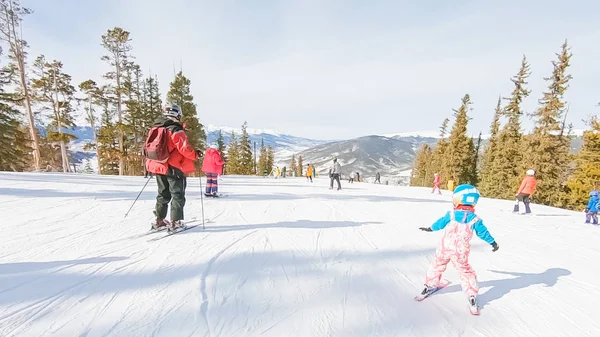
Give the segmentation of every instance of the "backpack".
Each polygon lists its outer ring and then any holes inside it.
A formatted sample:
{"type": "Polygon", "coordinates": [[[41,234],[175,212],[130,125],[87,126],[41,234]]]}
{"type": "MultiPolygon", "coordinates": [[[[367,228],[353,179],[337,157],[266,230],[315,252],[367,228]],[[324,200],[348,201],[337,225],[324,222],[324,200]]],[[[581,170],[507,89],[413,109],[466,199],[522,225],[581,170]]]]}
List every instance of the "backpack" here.
{"type": "Polygon", "coordinates": [[[168,149],[169,135],[166,127],[153,127],[149,132],[148,136],[144,145],[144,154],[146,158],[152,160],[156,161],[160,163],[166,163],[170,157],[170,153],[168,149]]]}

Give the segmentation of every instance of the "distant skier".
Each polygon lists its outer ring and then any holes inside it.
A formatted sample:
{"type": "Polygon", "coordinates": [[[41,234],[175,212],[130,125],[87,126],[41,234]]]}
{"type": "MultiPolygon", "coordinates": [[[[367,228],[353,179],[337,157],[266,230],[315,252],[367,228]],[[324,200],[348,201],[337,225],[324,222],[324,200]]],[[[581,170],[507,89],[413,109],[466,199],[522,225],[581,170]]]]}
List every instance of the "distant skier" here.
{"type": "Polygon", "coordinates": [[[284,178],[286,178],[286,167],[285,165],[282,169],[281,173],[281,177],[284,178]]]}
{"type": "Polygon", "coordinates": [[[203,155],[202,153],[192,148],[180,122],[182,114],[181,108],[174,103],[164,107],[163,116],[157,120],[149,132],[144,148],[144,153],[146,160],[146,170],[156,175],[158,193],[155,210],[156,221],[152,226],[152,230],[167,225],[169,230],[183,226],[185,199],[186,175],[195,171],[194,161],[203,155]],[[170,222],[165,221],[169,202],[171,207],[170,216],[170,222]]]}
{"type": "Polygon", "coordinates": [[[589,224],[591,220],[593,225],[597,225],[598,223],[598,218],[597,218],[599,202],[600,200],[599,198],[599,194],[597,190],[594,190],[590,192],[590,198],[587,206],[585,210],[586,214],[586,221],[585,223],[589,224]]]}
{"type": "Polygon", "coordinates": [[[358,172],[356,172],[356,181],[359,182],[360,182],[360,173],[358,172]]]}
{"type": "Polygon", "coordinates": [[[467,184],[457,186],[452,195],[454,209],[447,212],[445,216],[439,219],[430,227],[422,227],[418,229],[429,232],[445,229],[444,233],[436,251],[436,256],[427,273],[424,288],[420,296],[425,296],[436,290],[442,280],[442,276],[450,260],[459,273],[462,287],[468,298],[472,314],[478,314],[476,297],[479,289],[476,273],[468,262],[470,251],[470,241],[474,233],[481,239],[491,245],[494,253],[499,247],[479,217],[474,213],[480,194],[476,187],[467,184]]]}
{"type": "Polygon", "coordinates": [[[349,183],[351,183],[352,184],[356,178],[356,172],[353,172],[349,174],[348,184],[349,183]]]}
{"type": "Polygon", "coordinates": [[[374,183],[378,183],[381,184],[380,177],[381,179],[380,173],[378,172],[376,172],[375,179],[374,183]]]}
{"type": "Polygon", "coordinates": [[[224,163],[218,150],[213,148],[208,148],[205,153],[202,167],[202,171],[206,174],[206,179],[207,181],[205,189],[205,195],[209,197],[218,197],[218,175],[222,173],[222,170],[224,163]]]}
{"type": "Polygon", "coordinates": [[[441,191],[440,187],[441,183],[441,178],[439,174],[438,173],[434,173],[434,177],[433,188],[431,193],[432,195],[435,191],[437,188],[437,190],[440,195],[442,194],[441,191]]]}
{"type": "Polygon", "coordinates": [[[515,213],[519,212],[519,203],[523,202],[525,206],[525,214],[531,214],[530,203],[530,196],[535,192],[537,182],[535,176],[535,172],[532,168],[526,171],[526,175],[523,179],[521,184],[515,196],[517,199],[513,211],[515,213]]]}
{"type": "Polygon", "coordinates": [[[338,161],[336,157],[333,161],[333,165],[331,169],[330,170],[330,189],[333,189],[334,179],[337,183],[337,187],[338,186],[337,190],[341,190],[341,184],[340,180],[341,170],[341,166],[338,161]]]}
{"type": "Polygon", "coordinates": [[[308,164],[307,167],[306,173],[307,181],[311,180],[310,181],[312,184],[313,180],[313,171],[314,169],[311,164],[308,164]]]}

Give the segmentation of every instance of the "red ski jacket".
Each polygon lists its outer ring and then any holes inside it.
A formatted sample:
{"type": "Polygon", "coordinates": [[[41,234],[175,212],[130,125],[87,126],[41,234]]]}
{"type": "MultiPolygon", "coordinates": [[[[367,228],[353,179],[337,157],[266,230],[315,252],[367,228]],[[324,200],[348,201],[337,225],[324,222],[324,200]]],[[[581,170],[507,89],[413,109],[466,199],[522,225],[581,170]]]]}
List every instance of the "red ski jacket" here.
{"type": "Polygon", "coordinates": [[[535,177],[533,176],[526,176],[522,181],[522,182],[518,190],[517,194],[527,194],[531,195],[535,192],[537,182],[535,177]]]}
{"type": "Polygon", "coordinates": [[[146,168],[148,172],[160,175],[167,175],[168,173],[169,166],[179,169],[185,174],[195,172],[195,167],[194,162],[199,156],[189,143],[187,136],[179,123],[167,118],[161,118],[153,125],[167,128],[169,136],[168,149],[170,153],[169,159],[166,163],[162,163],[148,159],[146,161],[146,168]]]}

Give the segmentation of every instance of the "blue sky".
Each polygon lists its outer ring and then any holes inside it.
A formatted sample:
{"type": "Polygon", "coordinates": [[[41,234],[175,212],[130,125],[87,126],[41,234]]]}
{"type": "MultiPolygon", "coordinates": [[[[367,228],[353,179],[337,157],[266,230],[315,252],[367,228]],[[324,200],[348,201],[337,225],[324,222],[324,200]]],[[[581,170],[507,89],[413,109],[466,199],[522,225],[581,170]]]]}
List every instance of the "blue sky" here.
{"type": "MultiPolygon", "coordinates": [[[[190,78],[201,121],[205,124],[239,126],[246,119],[252,128],[266,128],[301,136],[326,139],[437,129],[445,117],[452,117],[452,109],[457,108],[463,95],[469,92],[473,102],[469,131],[487,133],[498,95],[508,96],[513,87],[510,79],[518,70],[523,54],[528,57],[533,72],[528,85],[533,91],[524,104],[526,112],[533,112],[546,85],[543,79],[552,73],[551,63],[564,40],[568,39],[574,54],[570,71],[574,78],[566,96],[570,104],[570,121],[578,128],[586,127],[581,120],[600,111],[596,105],[600,100],[600,27],[597,20],[600,1],[488,1],[431,1],[283,0],[279,1],[109,0],[67,0],[53,1],[25,0],[24,4],[35,11],[24,23],[24,37],[30,43],[32,56],[42,53],[48,58],[62,60],[76,84],[90,78],[99,82],[107,67],[102,61],[101,34],[117,25],[131,32],[133,53],[144,72],[158,75],[164,98],[175,67],[190,78]]],[[[531,121],[525,117],[523,127],[531,127],[531,121]]]]}

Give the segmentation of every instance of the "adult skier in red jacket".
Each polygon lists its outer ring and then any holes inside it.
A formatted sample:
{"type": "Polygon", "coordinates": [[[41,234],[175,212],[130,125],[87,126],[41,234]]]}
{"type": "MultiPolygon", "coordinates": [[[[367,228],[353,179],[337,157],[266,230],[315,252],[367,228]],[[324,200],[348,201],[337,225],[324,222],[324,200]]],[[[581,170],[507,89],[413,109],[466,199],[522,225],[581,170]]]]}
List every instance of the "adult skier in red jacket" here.
{"type": "Polygon", "coordinates": [[[199,158],[199,153],[191,146],[180,122],[182,114],[181,108],[175,104],[170,104],[164,108],[163,116],[156,121],[152,128],[166,128],[168,139],[167,145],[169,154],[168,160],[165,162],[149,159],[146,160],[146,170],[156,175],[158,190],[158,195],[156,199],[156,205],[154,213],[156,217],[156,223],[151,227],[154,229],[164,226],[168,226],[170,230],[182,226],[182,222],[184,215],[186,180],[186,174],[191,173],[195,171],[194,161],[199,158]],[[170,215],[170,223],[165,220],[167,213],[169,201],[171,206],[170,215]]]}

